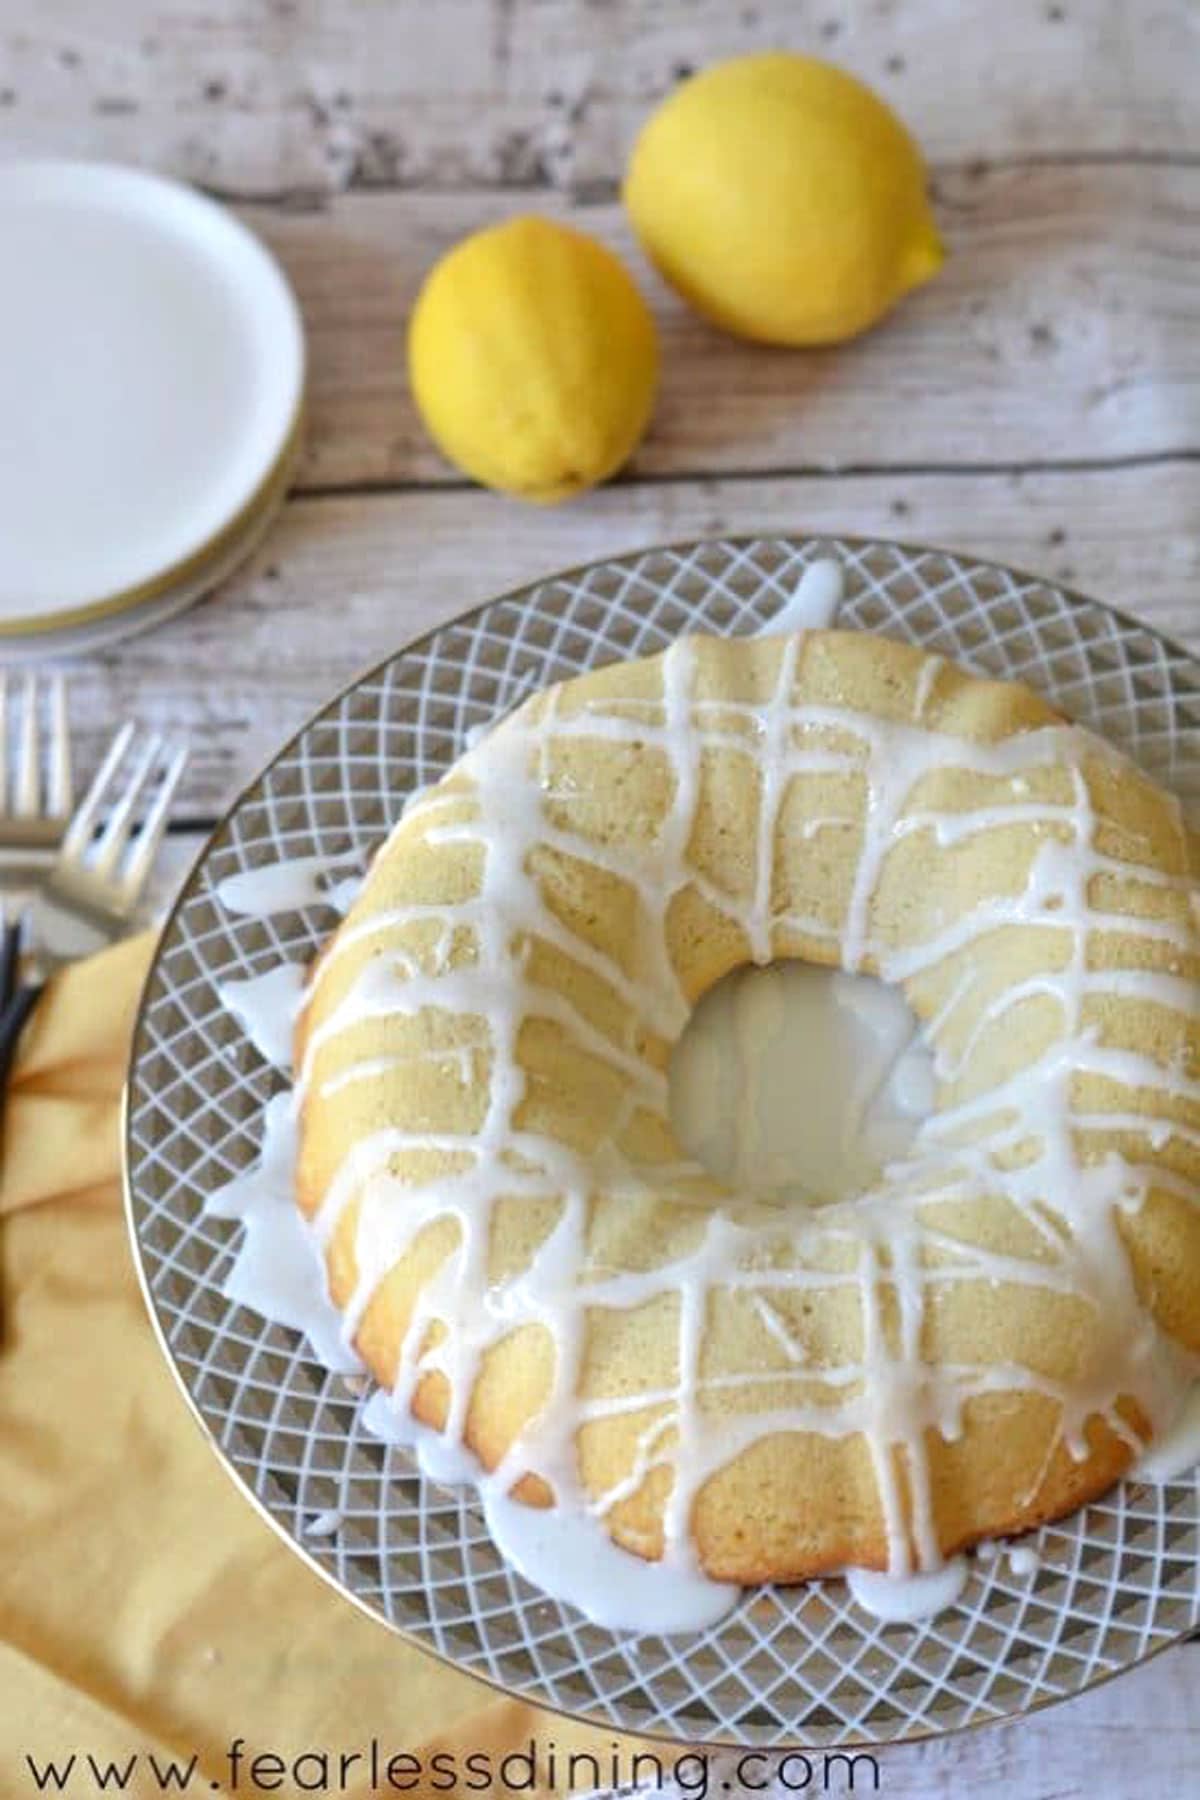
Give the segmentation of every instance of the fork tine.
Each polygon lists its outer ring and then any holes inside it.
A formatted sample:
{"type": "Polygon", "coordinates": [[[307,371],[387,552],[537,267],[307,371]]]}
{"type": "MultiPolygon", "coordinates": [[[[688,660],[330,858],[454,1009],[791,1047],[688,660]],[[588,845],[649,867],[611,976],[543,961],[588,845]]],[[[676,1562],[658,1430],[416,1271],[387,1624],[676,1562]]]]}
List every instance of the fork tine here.
{"type": "Polygon", "coordinates": [[[90,842],[108,786],[124,757],[136,730],[131,719],[121,727],[115,736],[90,786],[63,839],[60,855],[63,860],[74,860],[80,858],[90,842]]]}
{"type": "Polygon", "coordinates": [[[47,799],[47,813],[61,820],[70,814],[72,798],[72,779],[66,677],[59,672],[52,679],[50,694],[50,752],[47,799]]]}
{"type": "Polygon", "coordinates": [[[38,715],[39,686],[35,672],[29,672],[23,685],[22,710],[15,776],[16,789],[14,812],[21,818],[37,817],[39,809],[40,781],[38,715]]]}
{"type": "Polygon", "coordinates": [[[189,745],[184,742],[178,744],[161,778],[157,791],[141,827],[132,843],[122,882],[128,900],[133,902],[144,887],[159,845],[166,829],[171,803],[180,783],[189,755],[189,745]]]}
{"type": "Polygon", "coordinates": [[[163,746],[162,735],[152,732],[139,752],[123,790],[113,806],[89,866],[95,875],[103,878],[111,875],[127,843],[135,809],[143,789],[157,762],[163,746]]]}

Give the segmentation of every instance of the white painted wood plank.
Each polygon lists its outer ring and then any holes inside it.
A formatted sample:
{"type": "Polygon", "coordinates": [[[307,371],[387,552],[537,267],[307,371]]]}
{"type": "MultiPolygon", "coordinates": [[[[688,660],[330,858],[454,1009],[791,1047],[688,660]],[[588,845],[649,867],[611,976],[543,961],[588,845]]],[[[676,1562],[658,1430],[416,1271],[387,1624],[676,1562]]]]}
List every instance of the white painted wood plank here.
{"type": "Polygon", "coordinates": [[[6,0],[0,30],[0,131],[20,148],[145,160],[228,193],[333,192],[350,185],[471,186],[556,185],[582,192],[613,186],[638,123],[683,70],[721,55],[784,44],[834,57],[878,86],[901,111],[935,160],[1079,153],[1200,151],[1200,114],[1194,103],[1197,16],[1189,0],[1025,0],[1000,8],[991,0],[537,0],[153,0],[6,0]]]}
{"type": "Polygon", "coordinates": [[[778,529],[874,534],[952,545],[1057,577],[1122,606],[1200,647],[1200,548],[1195,529],[1200,470],[1185,464],[1084,475],[918,476],[691,482],[613,487],[551,514],[480,493],[436,492],[293,502],[253,564],[192,613],[81,665],[73,681],[73,713],[82,723],[81,756],[92,764],[115,720],[129,714],[191,732],[194,756],[178,810],[180,817],[210,815],[223,806],[287,735],[352,676],[419,633],[506,588],[591,558],[691,536],[778,529]]]}
{"type": "MultiPolygon", "coordinates": [[[[633,245],[619,206],[588,207],[575,220],[624,253],[656,310],[662,339],[662,385],[656,417],[633,466],[636,473],[1014,462],[1124,456],[1200,447],[1200,334],[1196,329],[1195,267],[1200,266],[1200,165],[1191,169],[1062,167],[966,172],[941,181],[938,208],[951,252],[942,273],[872,334],[833,350],[797,352],[748,345],[708,327],[666,289],[633,245]]],[[[326,214],[299,216],[253,207],[245,215],[276,249],[302,297],[312,352],[311,421],[301,484],[308,487],[453,478],[424,431],[407,389],[403,324],[424,272],[457,237],[510,211],[509,199],[397,194],[345,196],[326,214]]]]}
{"type": "MultiPolygon", "coordinates": [[[[1077,1699],[1010,1723],[926,1743],[881,1752],[879,1792],[890,1800],[1032,1800],[1132,1800],[1141,1796],[1179,1796],[1200,1791],[1200,1735],[1195,1698],[1200,1677],[1200,1646],[1183,1644],[1077,1699]]],[[[855,1792],[864,1792],[864,1771],[860,1768],[855,1792]]],[[[848,1792],[831,1781],[829,1792],[848,1792]]]]}
{"type": "Polygon", "coordinates": [[[208,830],[191,830],[171,833],[162,841],[142,902],[141,916],[149,920],[159,919],[175,899],[208,838],[208,830]]]}

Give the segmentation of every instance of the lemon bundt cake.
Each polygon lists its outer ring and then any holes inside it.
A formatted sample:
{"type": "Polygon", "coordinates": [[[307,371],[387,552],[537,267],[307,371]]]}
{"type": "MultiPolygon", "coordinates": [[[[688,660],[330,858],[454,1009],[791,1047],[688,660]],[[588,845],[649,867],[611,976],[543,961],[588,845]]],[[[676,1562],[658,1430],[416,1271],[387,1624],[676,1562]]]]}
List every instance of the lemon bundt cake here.
{"type": "Polygon", "coordinates": [[[850,1565],[908,1574],[984,1536],[1021,1530],[1072,1509],[1110,1484],[1168,1419],[1200,1364],[1200,858],[1174,797],[1023,687],[977,680],[937,657],[855,632],[818,631],[750,640],[683,639],[662,656],[604,668],[532,697],[407,810],[317,967],[299,1026],[300,1202],[322,1241],[331,1290],[359,1352],[399,1407],[468,1449],[519,1500],[589,1511],[622,1547],[733,1581],[792,1580],[850,1565]],[[867,1191],[813,1208],[724,1187],[683,1154],[669,1126],[667,1063],[698,997],[735,966],[793,958],[875,975],[903,990],[934,1055],[937,1102],[910,1147],[867,1191]]]}

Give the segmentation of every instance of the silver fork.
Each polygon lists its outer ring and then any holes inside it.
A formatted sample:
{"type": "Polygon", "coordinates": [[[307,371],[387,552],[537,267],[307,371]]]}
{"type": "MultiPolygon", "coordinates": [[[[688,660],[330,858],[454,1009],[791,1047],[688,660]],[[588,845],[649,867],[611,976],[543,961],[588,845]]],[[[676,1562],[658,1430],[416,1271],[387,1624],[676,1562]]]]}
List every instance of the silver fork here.
{"type": "Polygon", "coordinates": [[[84,799],[71,820],[46,882],[45,895],[50,910],[83,915],[106,940],[120,935],[132,922],[168,822],[170,807],[188,760],[186,743],[170,744],[164,733],[140,732],[131,720],[118,731],[84,799]],[[143,819],[135,834],[132,829],[140,809],[143,819]],[[96,832],[107,807],[107,816],[97,839],[96,832]]]}
{"type": "Polygon", "coordinates": [[[27,674],[15,703],[10,698],[8,672],[0,670],[0,859],[5,867],[29,866],[51,860],[66,832],[72,805],[72,782],[65,678],[59,673],[40,680],[35,671],[27,674]],[[11,716],[16,715],[15,751],[10,772],[9,728],[11,716]]]}

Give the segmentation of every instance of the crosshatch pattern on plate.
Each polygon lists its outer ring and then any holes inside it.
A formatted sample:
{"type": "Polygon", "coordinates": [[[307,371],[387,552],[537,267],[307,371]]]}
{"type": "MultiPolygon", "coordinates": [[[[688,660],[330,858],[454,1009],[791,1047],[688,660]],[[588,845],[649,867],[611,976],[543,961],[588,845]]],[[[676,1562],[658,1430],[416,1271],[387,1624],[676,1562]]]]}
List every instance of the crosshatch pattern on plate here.
{"type": "Polygon", "coordinates": [[[227,874],[306,854],[363,858],[378,845],[409,791],[435,780],[463,748],[466,734],[535,688],[617,658],[651,654],[689,630],[734,635],[757,631],[793,593],[804,567],[834,553],[847,572],[843,623],[922,645],[986,674],[1023,680],[1125,750],[1189,801],[1200,804],[1200,664],[1137,622],[1034,578],[946,553],[884,543],[771,538],[663,547],[570,572],[492,602],[402,651],[325,708],[243,795],[190,879],[164,936],[143,1007],[128,1090],[129,1205],[147,1293],[173,1366],[223,1458],[285,1536],[349,1596],[421,1645],[523,1697],[615,1728],[710,1744],[881,1742],[938,1733],[1019,1713],[1073,1694],[1149,1655],[1200,1622],[1200,1486],[1193,1476],[1159,1487],[1131,1483],[1036,1535],[1037,1574],[1016,1576],[1003,1557],[978,1563],[958,1604],[918,1626],[883,1624],[858,1610],[839,1581],[748,1592],[732,1615],[695,1637],[628,1636],[593,1626],[516,1575],[494,1551],[474,1497],[427,1482],[404,1450],[383,1447],[362,1429],[360,1400],[309,1357],[299,1338],[222,1297],[240,1225],[201,1216],[204,1197],[255,1160],[262,1107],[280,1083],[217,1001],[217,983],[313,955],[337,920],[324,905],[261,920],[225,915],[213,891],[227,874]],[[338,1530],[314,1535],[314,1522],[336,1511],[338,1530]]]}

